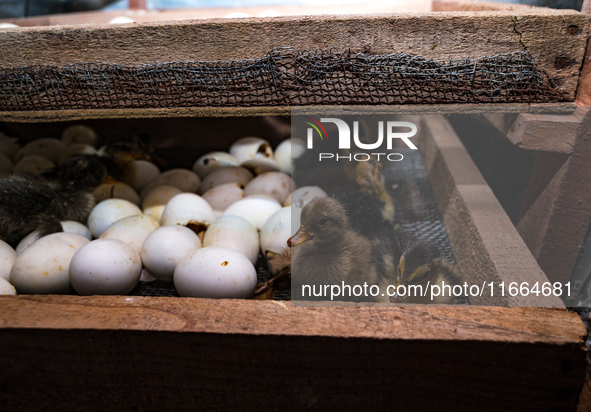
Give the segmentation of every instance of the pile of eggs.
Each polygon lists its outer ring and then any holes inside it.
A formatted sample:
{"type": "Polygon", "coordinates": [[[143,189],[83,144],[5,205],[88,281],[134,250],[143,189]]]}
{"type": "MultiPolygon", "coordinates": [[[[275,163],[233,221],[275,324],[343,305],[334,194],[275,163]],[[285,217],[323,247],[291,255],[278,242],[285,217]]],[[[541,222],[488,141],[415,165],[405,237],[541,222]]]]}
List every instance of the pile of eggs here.
{"type": "MultiPolygon", "coordinates": [[[[97,203],[90,213],[86,226],[78,222],[62,222],[63,231],[40,238],[35,232],[25,236],[15,250],[0,240],[0,294],[55,294],[71,292],[72,288],[81,295],[108,295],[127,294],[135,288],[140,280],[172,281],[180,296],[214,298],[251,298],[257,282],[257,274],[254,266],[261,252],[267,259],[283,251],[292,232],[292,216],[298,218],[302,206],[314,197],[327,195],[319,187],[304,187],[297,189],[291,177],[292,159],[304,153],[304,143],[298,139],[286,139],[273,151],[266,140],[255,137],[245,137],[235,142],[227,152],[214,152],[203,155],[195,162],[192,170],[174,169],[162,173],[153,163],[139,159],[128,164],[121,182],[104,183],[93,192],[97,203]]],[[[40,139],[21,147],[5,136],[0,135],[0,172],[21,171],[40,173],[76,154],[95,154],[96,132],[84,126],[73,126],[66,130],[61,139],[40,139]]]]}

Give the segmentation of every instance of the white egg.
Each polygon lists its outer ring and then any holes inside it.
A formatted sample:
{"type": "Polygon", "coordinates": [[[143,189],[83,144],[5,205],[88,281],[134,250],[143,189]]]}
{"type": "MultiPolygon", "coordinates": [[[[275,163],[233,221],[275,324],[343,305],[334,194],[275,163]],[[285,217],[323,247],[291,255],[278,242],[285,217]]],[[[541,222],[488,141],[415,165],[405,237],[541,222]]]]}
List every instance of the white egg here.
{"type": "Polygon", "coordinates": [[[153,276],[145,269],[144,268],[141,272],[140,278],[139,281],[142,282],[151,282],[159,280],[153,276]]]}
{"type": "Polygon", "coordinates": [[[234,203],[225,210],[223,216],[238,216],[246,220],[259,231],[269,217],[276,212],[281,209],[281,205],[274,200],[261,198],[251,198],[249,199],[244,199],[234,203]]]}
{"type": "Polygon", "coordinates": [[[244,255],[254,264],[257,262],[259,254],[259,238],[257,230],[247,221],[238,216],[223,216],[210,226],[207,230],[204,237],[203,242],[204,247],[222,247],[234,250],[244,255]]]}
{"type": "Polygon", "coordinates": [[[244,189],[244,195],[247,196],[257,194],[261,194],[270,196],[276,199],[282,205],[286,199],[293,190],[295,190],[295,184],[288,174],[278,172],[268,172],[254,178],[244,189]]]}
{"type": "Polygon", "coordinates": [[[141,209],[134,204],[126,200],[120,199],[107,199],[97,204],[90,213],[88,220],[88,227],[95,238],[98,238],[104,231],[108,227],[117,221],[129,216],[142,215],[141,209]]]}
{"type": "Polygon", "coordinates": [[[18,293],[33,294],[59,294],[71,291],[71,287],[68,274],[68,269],[71,259],[78,250],[89,242],[84,236],[71,233],[54,233],[39,239],[17,256],[10,273],[10,282],[16,289],[18,293]]]}
{"type": "Polygon", "coordinates": [[[9,281],[10,277],[10,271],[16,259],[17,255],[14,249],[4,241],[0,240],[0,277],[8,281],[9,281]]]}
{"type": "Polygon", "coordinates": [[[41,138],[43,139],[38,139],[31,142],[22,147],[14,156],[14,161],[18,162],[26,156],[31,156],[33,155],[45,157],[56,165],[62,152],[65,150],[66,146],[61,140],[52,138],[41,138]]]}
{"type": "Polygon", "coordinates": [[[152,217],[160,223],[165,208],[168,202],[175,196],[182,193],[182,191],[175,187],[166,185],[164,186],[159,186],[152,189],[144,198],[142,205],[142,209],[145,214],[152,217]]]}
{"type": "Polygon", "coordinates": [[[231,155],[229,153],[216,151],[208,153],[200,157],[194,164],[192,169],[202,180],[209,174],[213,171],[221,167],[232,166],[239,166],[238,161],[231,155]]]}
{"type": "Polygon", "coordinates": [[[64,232],[73,233],[81,235],[85,237],[90,240],[92,240],[92,235],[89,229],[84,225],[76,221],[62,221],[61,224],[64,232]]]}
{"type": "Polygon", "coordinates": [[[9,159],[14,160],[14,156],[19,150],[21,146],[18,143],[18,139],[16,138],[10,137],[1,132],[0,133],[0,152],[9,158],[9,159]]]}
{"type": "Polygon", "coordinates": [[[172,198],[168,203],[162,215],[162,225],[179,225],[186,226],[198,233],[203,232],[216,220],[216,218],[210,205],[200,196],[192,193],[182,193],[172,198]]]}
{"type": "Polygon", "coordinates": [[[37,231],[33,231],[20,240],[15,250],[17,255],[18,256],[32,244],[41,237],[39,237],[39,232],[37,231]]]}
{"type": "Polygon", "coordinates": [[[13,169],[14,172],[23,172],[28,173],[39,174],[47,170],[54,168],[55,164],[48,159],[44,157],[36,155],[31,155],[23,158],[17,162],[13,169]]]}
{"type": "Polygon", "coordinates": [[[124,171],[122,179],[125,183],[129,184],[132,188],[138,192],[141,192],[144,187],[150,182],[158,178],[161,174],[159,168],[154,164],[148,161],[142,160],[135,160],[127,165],[124,171]]]}
{"type": "Polygon", "coordinates": [[[231,155],[235,157],[240,164],[258,155],[273,159],[273,153],[270,144],[264,139],[257,137],[245,137],[238,140],[232,144],[229,151],[231,155]]]}
{"type": "Polygon", "coordinates": [[[312,199],[317,198],[326,197],[327,193],[319,187],[315,186],[305,186],[294,190],[284,203],[284,206],[295,206],[301,208],[311,201],[312,199]]]}
{"type": "Polygon", "coordinates": [[[184,169],[173,169],[163,173],[157,178],[146,184],[141,193],[141,197],[144,198],[154,187],[166,185],[179,188],[183,192],[196,193],[200,185],[201,181],[197,174],[191,171],[184,169]]]}
{"type": "Polygon", "coordinates": [[[304,141],[296,138],[292,138],[285,140],[279,144],[275,151],[275,159],[280,168],[281,172],[291,175],[293,171],[293,165],[292,161],[296,159],[302,155],[306,149],[304,141]]]}
{"type": "Polygon", "coordinates": [[[77,292],[82,295],[119,295],[129,293],[139,282],[142,266],[139,254],[124,242],[116,239],[99,239],[91,242],[81,248],[72,258],[69,267],[69,278],[72,285],[77,292]]]}
{"type": "Polygon", "coordinates": [[[279,171],[280,169],[278,165],[275,160],[260,156],[254,158],[246,161],[241,164],[241,166],[251,171],[253,174],[257,176],[270,171],[279,171]]]}
{"type": "Polygon", "coordinates": [[[295,232],[292,228],[292,213],[299,213],[300,209],[298,208],[284,207],[269,217],[261,229],[260,236],[261,249],[264,256],[268,258],[273,254],[280,254],[283,250],[287,248],[287,241],[295,232]]]}
{"type": "Polygon", "coordinates": [[[0,278],[0,295],[16,295],[16,289],[9,282],[9,281],[1,277],[0,278]]]}
{"type": "Polygon", "coordinates": [[[121,182],[116,182],[112,183],[103,183],[93,191],[93,195],[97,203],[107,199],[123,199],[135,204],[139,206],[141,203],[141,198],[134,189],[125,183],[121,182]]]}
{"type": "Polygon", "coordinates": [[[206,247],[193,252],[180,261],[175,270],[174,277],[175,288],[179,294],[184,297],[219,298],[252,298],[257,281],[256,271],[252,263],[242,254],[227,248],[211,247],[206,247]]]}
{"type": "Polygon", "coordinates": [[[91,128],[87,126],[83,125],[73,125],[66,128],[62,134],[61,139],[66,145],[69,145],[79,143],[95,146],[98,140],[98,136],[96,132],[91,128]]]}
{"type": "Polygon", "coordinates": [[[0,152],[0,173],[8,173],[12,171],[14,167],[13,163],[8,156],[5,155],[0,152]]]}
{"type": "Polygon", "coordinates": [[[151,275],[162,281],[172,281],[175,268],[180,261],[191,252],[202,247],[199,237],[191,230],[182,226],[163,226],[150,234],[146,239],[143,244],[140,255],[144,265],[151,275]]]}
{"type": "Polygon", "coordinates": [[[58,164],[62,164],[71,157],[79,155],[93,155],[97,154],[97,150],[92,146],[87,144],[81,143],[77,143],[67,146],[61,154],[58,160],[58,164]]]}
{"type": "Polygon", "coordinates": [[[223,167],[215,170],[205,177],[199,188],[199,193],[204,193],[217,186],[228,183],[237,183],[242,186],[244,186],[254,178],[254,175],[248,170],[242,167],[230,166],[232,167],[223,167]]]}
{"type": "Polygon", "coordinates": [[[223,211],[230,205],[243,198],[243,190],[238,183],[226,183],[213,188],[204,193],[202,197],[208,202],[214,211],[223,211]]]}
{"type": "Polygon", "coordinates": [[[138,215],[136,216],[131,216],[117,221],[108,227],[100,236],[101,240],[107,238],[120,240],[124,242],[134,249],[139,255],[143,243],[149,234],[156,230],[160,225],[152,217],[145,215],[138,215]]]}

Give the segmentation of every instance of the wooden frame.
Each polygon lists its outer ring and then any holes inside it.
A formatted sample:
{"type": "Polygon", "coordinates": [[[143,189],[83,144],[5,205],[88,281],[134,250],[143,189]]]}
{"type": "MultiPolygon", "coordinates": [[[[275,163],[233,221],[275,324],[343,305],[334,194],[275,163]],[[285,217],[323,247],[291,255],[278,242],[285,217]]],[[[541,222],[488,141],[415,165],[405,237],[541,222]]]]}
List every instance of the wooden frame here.
{"type": "MultiPolygon", "coordinates": [[[[464,11],[437,13],[400,13],[371,15],[293,16],[272,18],[208,19],[115,25],[89,25],[9,28],[0,31],[0,68],[11,68],[36,64],[60,66],[76,63],[98,62],[131,65],[176,61],[233,60],[262,57],[276,47],[291,46],[300,50],[324,48],[334,48],[374,54],[407,53],[435,59],[458,59],[479,57],[525,50],[530,51],[540,67],[551,75],[570,100],[574,101],[578,78],[585,51],[590,16],[575,11],[525,7],[498,7],[495,11],[484,12],[464,11]]],[[[140,116],[135,109],[105,111],[99,109],[55,112],[0,112],[0,121],[36,121],[64,118],[74,119],[116,116],[140,116]]],[[[559,103],[515,108],[510,105],[466,105],[484,110],[502,112],[519,110],[523,112],[573,111],[575,106],[559,103]]],[[[206,108],[198,109],[172,108],[168,109],[147,109],[143,112],[158,116],[198,116],[226,113],[233,108],[206,108]]],[[[447,10],[454,6],[463,10],[478,9],[472,2],[433,2],[432,9],[447,10]]],[[[425,105],[423,110],[439,114],[447,109],[439,106],[425,105]]],[[[287,108],[260,108],[256,115],[280,111],[287,108]]],[[[252,111],[241,108],[234,108],[238,114],[252,111]]],[[[462,110],[460,105],[448,110],[462,110]]]]}
{"type": "MultiPolygon", "coordinates": [[[[84,404],[84,410],[104,410],[103,393],[112,388],[106,399],[116,400],[120,410],[148,404],[159,410],[198,409],[240,403],[244,410],[311,408],[321,410],[332,404],[346,410],[372,409],[400,404],[414,410],[431,410],[444,404],[451,410],[529,410],[539,407],[575,408],[585,375],[584,327],[578,315],[562,310],[528,308],[432,307],[341,307],[294,307],[288,302],[129,297],[20,296],[0,298],[0,347],[8,356],[0,357],[2,393],[0,403],[10,409],[41,410],[66,400],[69,406],[84,404]],[[162,385],[172,393],[159,398],[152,389],[162,385]],[[92,371],[81,379],[76,368],[92,371]],[[65,378],[47,380],[56,373],[65,378]]],[[[420,147],[461,269],[473,273],[471,281],[482,275],[492,275],[495,280],[510,279],[512,264],[526,280],[545,281],[545,277],[504,214],[445,118],[437,116],[427,119],[420,147]],[[501,225],[498,233],[485,232],[494,224],[501,225]]],[[[485,299],[476,303],[536,305],[536,300],[520,298],[504,301],[485,299]]]]}
{"type": "MultiPolygon", "coordinates": [[[[243,410],[280,409],[324,409],[335,405],[344,411],[398,406],[408,410],[538,410],[542,408],[574,409],[584,383],[586,359],[583,325],[578,315],[567,311],[532,308],[429,307],[303,308],[280,302],[128,297],[21,296],[0,298],[0,346],[7,355],[0,357],[0,405],[8,409],[44,410],[59,405],[64,409],[92,410],[146,408],[161,410],[200,409],[240,404],[243,410]]],[[[8,29],[0,32],[0,68],[29,64],[66,64],[89,59],[129,64],[180,59],[214,59],[255,57],[288,40],[298,48],[356,45],[361,50],[410,52],[430,57],[471,57],[527,48],[574,98],[590,20],[582,13],[504,6],[503,11],[405,15],[224,20],[115,26],[106,25],[8,29]],[[105,43],[117,44],[118,48],[104,48],[105,43]]],[[[428,119],[422,150],[435,191],[460,266],[475,279],[486,274],[498,281],[511,278],[510,264],[520,268],[527,280],[547,279],[517,235],[456,137],[443,119],[428,119]],[[502,233],[489,232],[493,223],[485,214],[491,213],[501,220],[502,233]],[[475,192],[486,200],[484,215],[473,197],[475,192]]],[[[204,108],[126,111],[0,112],[0,121],[21,122],[57,121],[115,117],[240,116],[287,113],[285,108],[243,109],[204,108]]],[[[422,107],[423,114],[451,111],[532,112],[540,115],[550,111],[575,112],[575,103],[543,106],[484,106],[422,107]]],[[[472,3],[435,1],[432,6],[447,11],[455,4],[466,10],[487,6],[472,3]]],[[[536,306],[535,300],[512,300],[483,303],[536,306]]],[[[385,111],[401,113],[418,107],[386,107],[385,111]]]]}

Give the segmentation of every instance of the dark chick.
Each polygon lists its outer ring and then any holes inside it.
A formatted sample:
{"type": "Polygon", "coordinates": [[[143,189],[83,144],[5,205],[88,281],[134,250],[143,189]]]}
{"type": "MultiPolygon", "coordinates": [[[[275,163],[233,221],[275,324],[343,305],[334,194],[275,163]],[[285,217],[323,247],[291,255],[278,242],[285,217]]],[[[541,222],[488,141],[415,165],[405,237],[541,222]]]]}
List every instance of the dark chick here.
{"type": "Polygon", "coordinates": [[[91,191],[102,183],[106,177],[106,168],[101,162],[85,156],[73,157],[44,176],[39,176],[27,174],[13,174],[0,177],[0,234],[8,243],[15,245],[25,236],[34,231],[39,231],[41,236],[62,231],[60,221],[71,220],[85,223],[88,216],[94,204],[94,200],[91,191]]]}
{"type": "MultiPolygon", "coordinates": [[[[456,268],[451,264],[445,260],[437,246],[429,242],[406,237],[404,240],[403,253],[399,261],[398,268],[398,285],[403,285],[407,287],[412,285],[421,287],[413,290],[425,290],[430,289],[433,284],[441,288],[443,284],[448,285],[452,288],[456,285],[461,285],[463,280],[456,268]]],[[[393,297],[392,301],[399,303],[413,303],[426,304],[430,303],[441,304],[451,304],[456,303],[456,299],[450,291],[450,289],[440,289],[448,291],[431,300],[430,290],[423,296],[415,292],[393,297]]]]}
{"type": "Polygon", "coordinates": [[[151,161],[158,165],[162,165],[163,161],[158,157],[153,154],[154,150],[153,142],[150,136],[146,133],[133,133],[129,134],[113,134],[104,139],[104,144],[99,150],[97,155],[89,155],[88,157],[93,158],[104,164],[107,169],[107,173],[111,180],[120,181],[128,164],[139,159],[151,161]]]}
{"type": "MultiPolygon", "coordinates": [[[[379,276],[372,252],[372,243],[368,238],[361,235],[350,227],[346,211],[342,204],[333,198],[325,197],[314,199],[303,208],[301,214],[301,226],[289,242],[292,248],[292,293],[296,296],[301,296],[304,285],[315,285],[324,289],[324,285],[342,285],[342,281],[349,286],[368,284],[377,284],[379,276]]],[[[366,296],[356,297],[343,296],[342,300],[367,300],[366,296]]],[[[303,299],[315,299],[307,295],[303,299]]]]}

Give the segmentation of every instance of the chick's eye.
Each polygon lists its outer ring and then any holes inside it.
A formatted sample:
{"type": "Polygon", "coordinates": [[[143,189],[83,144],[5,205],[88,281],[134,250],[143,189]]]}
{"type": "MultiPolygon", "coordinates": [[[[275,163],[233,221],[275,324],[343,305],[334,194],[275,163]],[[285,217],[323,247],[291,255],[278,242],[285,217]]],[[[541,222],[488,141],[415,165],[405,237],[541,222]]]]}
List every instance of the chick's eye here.
{"type": "Polygon", "coordinates": [[[322,226],[326,224],[327,223],[327,219],[325,218],[323,218],[319,220],[318,223],[318,224],[322,226]]]}

